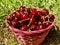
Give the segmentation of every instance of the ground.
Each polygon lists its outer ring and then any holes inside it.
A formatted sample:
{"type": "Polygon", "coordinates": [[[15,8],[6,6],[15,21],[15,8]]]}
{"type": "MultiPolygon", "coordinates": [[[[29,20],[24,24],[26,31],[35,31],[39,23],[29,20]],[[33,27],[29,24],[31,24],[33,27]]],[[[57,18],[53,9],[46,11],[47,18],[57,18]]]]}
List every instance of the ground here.
{"type": "Polygon", "coordinates": [[[18,43],[17,39],[16,41],[16,38],[12,32],[6,27],[5,22],[5,17],[14,10],[18,8],[20,5],[24,5],[28,7],[35,7],[42,8],[46,8],[51,12],[53,13],[56,18],[56,23],[54,27],[56,27],[52,29],[42,44],[43,45],[60,45],[60,0],[36,0],[38,1],[34,0],[35,1],[29,0],[0,0],[0,45],[20,45],[20,43],[18,43]]]}

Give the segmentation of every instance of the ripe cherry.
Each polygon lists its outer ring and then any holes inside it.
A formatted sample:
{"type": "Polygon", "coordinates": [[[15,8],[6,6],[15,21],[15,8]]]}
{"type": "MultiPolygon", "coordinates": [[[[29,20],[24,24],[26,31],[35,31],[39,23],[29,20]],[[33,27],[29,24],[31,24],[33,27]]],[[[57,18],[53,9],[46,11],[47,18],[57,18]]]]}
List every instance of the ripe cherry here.
{"type": "Polygon", "coordinates": [[[28,14],[24,13],[26,14],[23,14],[21,18],[23,19],[27,19],[29,17],[28,14]]]}
{"type": "Polygon", "coordinates": [[[27,8],[28,15],[29,13],[30,15],[30,12],[31,8],[27,8]]]}
{"type": "Polygon", "coordinates": [[[37,10],[34,8],[33,7],[30,11],[31,15],[32,15],[36,16],[37,14],[37,10]]]}
{"type": "Polygon", "coordinates": [[[34,16],[34,17],[37,23],[38,22],[40,21],[40,16],[38,15],[36,16],[34,16]]]}
{"type": "Polygon", "coordinates": [[[34,24],[35,23],[35,19],[33,18],[30,19],[31,24],[34,24]]]}
{"type": "Polygon", "coordinates": [[[43,23],[44,19],[41,15],[40,20],[41,23],[42,21],[43,23]]]}
{"type": "Polygon", "coordinates": [[[55,17],[54,16],[53,14],[49,14],[49,19],[52,23],[53,22],[55,17]]]}
{"type": "Polygon", "coordinates": [[[18,18],[16,17],[11,21],[17,22],[18,20],[18,18]]]}
{"type": "Polygon", "coordinates": [[[19,19],[21,19],[21,14],[18,12],[16,12],[16,17],[19,19]]]}
{"type": "Polygon", "coordinates": [[[42,11],[40,10],[36,12],[38,12],[38,15],[42,16],[40,15],[42,15],[42,11]]]}
{"type": "Polygon", "coordinates": [[[30,12],[29,18],[33,17],[32,16],[32,14],[30,12]]]}
{"type": "Polygon", "coordinates": [[[27,26],[26,25],[22,25],[24,26],[20,27],[20,30],[25,31],[27,30],[27,26]]]}
{"type": "Polygon", "coordinates": [[[22,23],[28,25],[29,24],[29,20],[25,21],[22,23]]]}
{"type": "Polygon", "coordinates": [[[40,25],[37,25],[37,29],[43,29],[43,25],[42,24],[38,24],[40,25]]]}
{"type": "Polygon", "coordinates": [[[21,25],[18,21],[16,26],[13,27],[18,29],[22,26],[21,25]]]}
{"type": "Polygon", "coordinates": [[[12,13],[10,16],[10,20],[12,20],[16,17],[15,14],[16,13],[12,13]]]}
{"type": "Polygon", "coordinates": [[[31,31],[33,31],[38,29],[39,30],[40,29],[41,30],[41,29],[44,29],[51,25],[51,24],[50,22],[48,22],[48,19],[49,19],[49,21],[51,21],[52,22],[54,20],[55,17],[52,14],[49,14],[49,11],[45,8],[41,10],[38,10],[34,8],[25,8],[25,6],[20,6],[19,9],[11,14],[9,17],[7,17],[7,20],[10,21],[8,23],[11,23],[12,26],[23,31],[27,31],[29,28],[31,31]],[[50,16],[45,18],[45,16],[50,16]],[[29,19],[29,20],[24,20],[24,19],[29,19]],[[22,23],[20,23],[20,20],[22,23]],[[23,21],[22,21],[23,20],[23,21]],[[45,22],[44,21],[45,21],[45,22]],[[46,21],[47,21],[47,22],[46,21]]]}
{"type": "Polygon", "coordinates": [[[49,22],[47,22],[42,25],[45,25],[45,28],[49,26],[50,25],[52,24],[49,22]]]}
{"type": "Polygon", "coordinates": [[[49,12],[45,7],[42,11],[43,16],[45,16],[49,14],[49,12]]]}
{"type": "Polygon", "coordinates": [[[34,23],[30,28],[30,30],[36,30],[37,28],[37,27],[34,23]]]}

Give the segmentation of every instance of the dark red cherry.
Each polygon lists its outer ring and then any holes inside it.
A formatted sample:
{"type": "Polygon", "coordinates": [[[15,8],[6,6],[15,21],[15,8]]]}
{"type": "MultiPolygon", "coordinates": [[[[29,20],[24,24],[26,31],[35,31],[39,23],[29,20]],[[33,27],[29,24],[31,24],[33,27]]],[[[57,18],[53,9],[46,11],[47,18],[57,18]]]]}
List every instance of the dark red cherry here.
{"type": "Polygon", "coordinates": [[[35,23],[35,19],[33,18],[30,19],[31,24],[34,24],[35,23]]]}
{"type": "Polygon", "coordinates": [[[32,15],[36,16],[37,14],[37,10],[34,8],[33,7],[30,11],[31,15],[32,15]]]}
{"type": "Polygon", "coordinates": [[[18,20],[18,18],[16,17],[11,21],[17,22],[18,20]]]}
{"type": "Polygon", "coordinates": [[[30,15],[30,12],[31,8],[27,8],[28,15],[29,13],[30,15]]]}
{"type": "Polygon", "coordinates": [[[28,25],[29,24],[29,20],[25,21],[21,23],[28,25]]]}
{"type": "Polygon", "coordinates": [[[40,16],[38,15],[36,16],[34,16],[34,17],[37,23],[38,22],[40,21],[40,16]]]}
{"type": "Polygon", "coordinates": [[[20,27],[20,30],[25,31],[27,30],[27,26],[26,25],[22,25],[24,26],[20,27]]]}
{"type": "Polygon", "coordinates": [[[32,29],[32,31],[37,29],[37,27],[34,23],[30,28],[31,31],[32,29]]]}
{"type": "Polygon", "coordinates": [[[45,24],[44,22],[45,27],[47,27],[52,24],[50,22],[46,22],[45,24]]]}
{"type": "Polygon", "coordinates": [[[46,16],[45,21],[48,21],[49,18],[47,17],[46,16]]]}
{"type": "Polygon", "coordinates": [[[19,19],[21,19],[21,14],[18,12],[16,12],[16,17],[19,19]]]}
{"type": "Polygon", "coordinates": [[[16,23],[18,24],[13,27],[19,29],[21,26],[22,25],[18,22],[16,23]]]}
{"type": "Polygon", "coordinates": [[[40,10],[36,12],[38,12],[38,15],[42,16],[40,15],[42,15],[42,11],[40,10]]]}
{"type": "Polygon", "coordinates": [[[30,12],[29,18],[33,17],[32,16],[32,14],[30,12]]]}
{"type": "Polygon", "coordinates": [[[38,24],[40,25],[37,25],[37,29],[43,29],[43,25],[42,24],[38,24]]]}
{"type": "Polygon", "coordinates": [[[14,13],[13,12],[10,16],[10,20],[12,20],[16,17],[14,13]]]}
{"type": "Polygon", "coordinates": [[[26,14],[23,14],[21,18],[23,19],[27,19],[29,17],[28,14],[24,13],[26,14]]]}
{"type": "Polygon", "coordinates": [[[43,16],[45,16],[49,14],[49,12],[45,7],[42,11],[43,16]]]}
{"type": "Polygon", "coordinates": [[[11,22],[15,17],[14,18],[11,14],[10,19],[11,22]]]}
{"type": "Polygon", "coordinates": [[[49,19],[52,23],[53,22],[55,17],[53,16],[55,15],[51,14],[49,15],[49,19]]]}
{"type": "Polygon", "coordinates": [[[43,25],[42,23],[43,27],[41,28],[45,29],[47,26],[45,22],[43,25]]]}
{"type": "Polygon", "coordinates": [[[43,22],[44,20],[42,16],[40,18],[40,22],[43,22]]]}

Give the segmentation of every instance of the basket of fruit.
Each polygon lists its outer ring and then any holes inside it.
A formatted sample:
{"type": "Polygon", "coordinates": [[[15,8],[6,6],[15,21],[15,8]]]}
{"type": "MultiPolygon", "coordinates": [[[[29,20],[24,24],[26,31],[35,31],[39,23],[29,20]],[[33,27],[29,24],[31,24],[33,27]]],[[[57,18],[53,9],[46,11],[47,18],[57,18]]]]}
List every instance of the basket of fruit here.
{"type": "Polygon", "coordinates": [[[42,43],[49,32],[50,30],[54,25],[56,21],[55,16],[51,13],[45,8],[38,9],[36,8],[30,8],[32,7],[28,8],[27,6],[27,8],[24,6],[20,6],[19,8],[11,13],[7,16],[5,21],[7,26],[15,35],[18,41],[19,42],[23,45],[38,45],[42,43]]]}

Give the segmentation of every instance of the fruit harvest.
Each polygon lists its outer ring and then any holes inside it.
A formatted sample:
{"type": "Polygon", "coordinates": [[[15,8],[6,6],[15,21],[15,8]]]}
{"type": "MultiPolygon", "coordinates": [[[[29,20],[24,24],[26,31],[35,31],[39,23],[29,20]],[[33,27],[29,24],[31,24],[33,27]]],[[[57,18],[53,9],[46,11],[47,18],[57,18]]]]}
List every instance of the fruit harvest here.
{"type": "Polygon", "coordinates": [[[11,26],[20,30],[25,31],[31,31],[44,29],[51,25],[55,18],[53,14],[49,14],[51,13],[47,10],[49,9],[44,8],[40,9],[34,8],[29,7],[31,8],[28,8],[24,6],[20,6],[17,10],[14,11],[10,14],[9,15],[7,18],[7,23],[11,26]]]}

